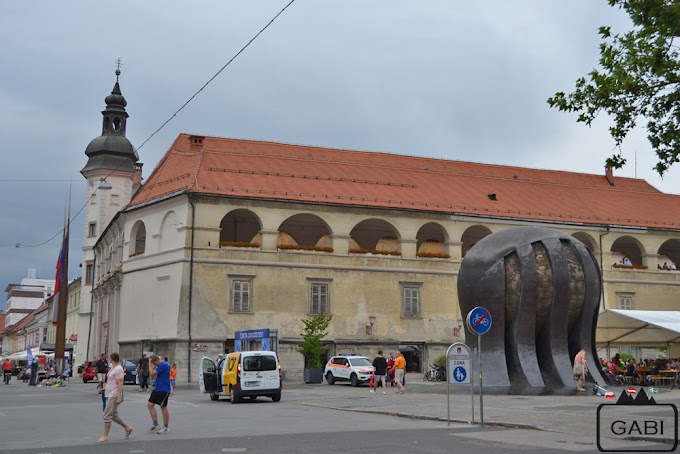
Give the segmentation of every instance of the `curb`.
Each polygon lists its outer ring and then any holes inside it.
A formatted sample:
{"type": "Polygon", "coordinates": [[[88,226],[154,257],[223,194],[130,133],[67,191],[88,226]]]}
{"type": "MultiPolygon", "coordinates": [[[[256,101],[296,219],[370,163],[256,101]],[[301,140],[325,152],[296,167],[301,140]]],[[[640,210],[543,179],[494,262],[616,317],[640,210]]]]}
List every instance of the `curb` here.
{"type": "MultiPolygon", "coordinates": [[[[310,403],[301,403],[301,405],[330,409],[340,411],[365,413],[369,414],[390,416],[408,419],[427,420],[432,421],[445,422],[449,421],[445,418],[421,415],[415,415],[406,413],[375,410],[367,410],[355,408],[346,408],[329,406],[310,403]]],[[[502,428],[534,430],[543,431],[543,429],[533,425],[521,423],[503,422],[485,422],[485,426],[489,426],[502,428]]],[[[468,424],[472,427],[477,426],[481,427],[479,422],[472,424],[469,420],[450,419],[451,422],[464,424],[468,424]]]]}

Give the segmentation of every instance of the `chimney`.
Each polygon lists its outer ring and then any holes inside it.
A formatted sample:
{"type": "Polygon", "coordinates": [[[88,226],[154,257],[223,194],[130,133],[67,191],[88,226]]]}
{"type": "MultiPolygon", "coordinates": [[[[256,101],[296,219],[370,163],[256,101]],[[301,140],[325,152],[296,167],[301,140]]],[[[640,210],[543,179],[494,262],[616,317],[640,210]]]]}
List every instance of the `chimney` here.
{"type": "Polygon", "coordinates": [[[203,147],[203,142],[205,138],[204,136],[195,136],[193,135],[189,137],[190,145],[190,150],[193,151],[201,151],[203,147]]]}
{"type": "Polygon", "coordinates": [[[613,180],[613,167],[608,165],[609,166],[605,166],[605,176],[610,185],[611,186],[615,186],[613,180]]]}
{"type": "Polygon", "coordinates": [[[133,178],[133,191],[132,189],[133,194],[138,190],[142,183],[142,173],[143,163],[141,163],[137,162],[136,164],[135,162],[135,172],[133,178]]]}

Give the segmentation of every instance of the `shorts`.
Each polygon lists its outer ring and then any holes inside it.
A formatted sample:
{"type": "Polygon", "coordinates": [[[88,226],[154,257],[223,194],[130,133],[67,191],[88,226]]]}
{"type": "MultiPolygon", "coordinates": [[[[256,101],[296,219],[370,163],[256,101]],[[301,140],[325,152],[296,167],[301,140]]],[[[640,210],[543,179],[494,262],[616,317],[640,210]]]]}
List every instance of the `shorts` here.
{"type": "Polygon", "coordinates": [[[403,380],[405,371],[404,369],[396,369],[395,372],[395,381],[401,382],[403,380]]]}
{"type": "Polygon", "coordinates": [[[374,382],[377,383],[381,382],[385,383],[385,375],[375,375],[374,382]]]}
{"type": "Polygon", "coordinates": [[[156,404],[162,407],[167,407],[169,393],[168,392],[160,391],[152,391],[151,393],[148,401],[154,404],[156,404]]]}
{"type": "Polygon", "coordinates": [[[99,381],[103,383],[106,381],[106,373],[98,373],[98,381],[99,381]]]}
{"type": "Polygon", "coordinates": [[[176,380],[170,380],[170,383],[172,387],[175,387],[176,385],[176,380]]]}

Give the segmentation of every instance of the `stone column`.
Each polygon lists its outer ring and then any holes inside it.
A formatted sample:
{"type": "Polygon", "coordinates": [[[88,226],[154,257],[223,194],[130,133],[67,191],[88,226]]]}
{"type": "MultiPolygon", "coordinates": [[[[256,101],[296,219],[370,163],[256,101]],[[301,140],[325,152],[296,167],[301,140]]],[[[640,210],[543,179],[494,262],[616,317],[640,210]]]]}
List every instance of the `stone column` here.
{"type": "Polygon", "coordinates": [[[462,247],[463,243],[459,241],[450,241],[445,243],[445,249],[446,253],[450,255],[453,260],[462,260],[462,247]]]}
{"type": "Polygon", "coordinates": [[[268,251],[277,251],[278,230],[260,230],[261,240],[261,250],[268,251]]]}
{"type": "MultiPolygon", "coordinates": [[[[648,266],[649,271],[650,270],[656,270],[658,267],[658,259],[659,255],[657,254],[646,254],[642,255],[642,264],[648,266]]],[[[670,266],[670,262],[668,265],[670,266]]]]}
{"type": "Polygon", "coordinates": [[[398,241],[400,245],[400,250],[402,258],[416,258],[417,254],[417,239],[403,239],[398,241]]]}
{"type": "Polygon", "coordinates": [[[349,249],[350,235],[330,235],[331,240],[333,249],[333,254],[338,255],[349,255],[349,249]]]}

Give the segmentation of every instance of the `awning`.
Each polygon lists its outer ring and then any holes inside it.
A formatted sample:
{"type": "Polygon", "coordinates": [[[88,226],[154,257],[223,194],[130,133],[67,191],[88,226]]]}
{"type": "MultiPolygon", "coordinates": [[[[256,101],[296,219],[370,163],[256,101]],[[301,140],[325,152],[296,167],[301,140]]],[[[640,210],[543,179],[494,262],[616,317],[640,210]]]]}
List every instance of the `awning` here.
{"type": "MultiPolygon", "coordinates": [[[[44,352],[54,352],[55,350],[55,344],[49,343],[42,343],[40,346],[41,351],[44,352]]],[[[65,346],[64,351],[66,352],[73,351],[74,347],[73,348],[73,344],[66,343],[65,346]]]]}
{"type": "Polygon", "coordinates": [[[673,343],[680,343],[680,311],[653,311],[608,309],[598,315],[596,338],[596,343],[619,345],[624,344],[640,346],[655,346],[673,343]]]}

